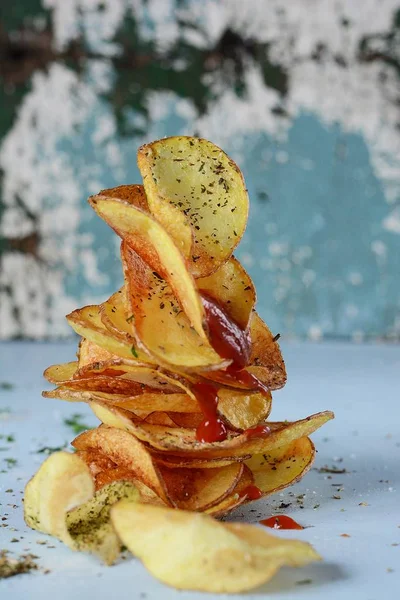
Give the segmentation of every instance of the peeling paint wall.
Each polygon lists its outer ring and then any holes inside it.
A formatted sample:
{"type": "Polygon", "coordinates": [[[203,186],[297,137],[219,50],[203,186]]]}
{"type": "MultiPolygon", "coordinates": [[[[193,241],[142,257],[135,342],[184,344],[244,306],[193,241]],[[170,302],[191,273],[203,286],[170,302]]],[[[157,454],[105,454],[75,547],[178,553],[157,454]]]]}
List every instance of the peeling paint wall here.
{"type": "Polygon", "coordinates": [[[400,2],[396,0],[369,0],[338,2],[327,0],[247,0],[102,0],[25,0],[16,8],[0,8],[0,172],[0,339],[23,337],[39,339],[70,335],[63,316],[77,306],[105,299],[122,281],[117,239],[86,205],[87,196],[104,188],[139,180],[135,157],[138,144],[172,134],[195,134],[211,139],[232,155],[244,172],[252,203],[248,228],[237,254],[256,281],[260,311],[272,329],[287,336],[354,339],[400,339],[400,2]]]}

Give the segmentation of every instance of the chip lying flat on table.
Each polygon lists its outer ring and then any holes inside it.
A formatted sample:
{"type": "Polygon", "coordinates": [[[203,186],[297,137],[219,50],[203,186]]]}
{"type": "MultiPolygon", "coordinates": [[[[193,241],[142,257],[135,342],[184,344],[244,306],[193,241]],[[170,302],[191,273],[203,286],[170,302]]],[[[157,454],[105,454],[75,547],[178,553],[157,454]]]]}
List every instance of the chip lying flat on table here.
{"type": "Polygon", "coordinates": [[[57,388],[43,393],[44,398],[87,403],[101,422],[97,428],[80,434],[72,443],[77,453],[57,453],[48,459],[26,487],[25,518],[31,527],[56,536],[73,549],[94,552],[108,564],[114,561],[124,543],[158,579],[179,588],[217,592],[237,592],[250,589],[269,579],[283,565],[302,566],[319,556],[304,542],[277,539],[252,526],[220,523],[215,520],[244,504],[286,488],[305,475],[313,463],[316,449],[308,436],[334,417],[329,410],[292,422],[271,422],[272,392],[284,386],[288,375],[277,339],[256,311],[256,290],[250,277],[233,253],[244,232],[249,208],[246,186],[238,166],[218,147],[204,139],[180,136],[159,140],[142,146],[138,152],[138,164],[144,185],[131,184],[101,191],[89,199],[92,208],[120,236],[123,286],[100,304],[77,308],[66,317],[71,326],[81,337],[76,361],[50,366],[44,375],[57,388]]]}
{"type": "Polygon", "coordinates": [[[111,508],[111,517],[115,528],[122,541],[130,551],[141,559],[148,570],[156,577],[165,583],[180,589],[196,590],[219,593],[237,593],[254,588],[269,580],[280,567],[287,566],[300,567],[321,559],[309,544],[295,540],[279,539],[254,526],[234,523],[219,523],[207,515],[181,511],[172,511],[163,508],[121,501],[111,508]]]}

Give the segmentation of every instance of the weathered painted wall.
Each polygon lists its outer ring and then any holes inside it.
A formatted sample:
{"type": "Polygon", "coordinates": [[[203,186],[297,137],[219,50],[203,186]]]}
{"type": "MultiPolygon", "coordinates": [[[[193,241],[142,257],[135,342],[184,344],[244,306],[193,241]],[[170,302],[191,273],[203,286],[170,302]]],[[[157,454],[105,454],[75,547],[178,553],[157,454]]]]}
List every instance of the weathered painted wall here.
{"type": "Polygon", "coordinates": [[[118,240],[84,203],[88,195],[106,187],[139,180],[134,156],[139,143],[170,134],[194,134],[209,138],[229,152],[244,171],[252,203],[248,230],[237,254],[254,277],[259,291],[259,309],[275,332],[316,339],[322,336],[360,340],[372,337],[398,340],[400,335],[400,166],[400,2],[396,0],[369,0],[338,2],[327,0],[184,0],[102,0],[19,0],[14,7],[0,8],[0,78],[0,165],[1,171],[0,240],[0,337],[50,337],[68,334],[63,315],[74,307],[103,299],[120,284],[122,277],[117,255],[118,240]]]}

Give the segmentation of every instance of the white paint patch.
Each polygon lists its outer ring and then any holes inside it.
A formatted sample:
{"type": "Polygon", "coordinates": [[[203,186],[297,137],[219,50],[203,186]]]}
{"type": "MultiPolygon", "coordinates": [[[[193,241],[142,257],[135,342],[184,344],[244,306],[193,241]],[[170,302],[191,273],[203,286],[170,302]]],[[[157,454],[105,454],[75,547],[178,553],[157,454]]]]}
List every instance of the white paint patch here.
{"type": "Polygon", "coordinates": [[[400,207],[396,207],[383,222],[383,228],[392,233],[399,234],[400,234],[400,207]]]}
{"type": "Polygon", "coordinates": [[[308,338],[313,341],[318,341],[322,339],[323,334],[322,330],[320,326],[316,324],[314,324],[309,328],[308,333],[308,338]]]}
{"type": "Polygon", "coordinates": [[[362,284],[363,282],[363,277],[361,273],[357,272],[351,272],[348,276],[348,280],[350,284],[354,286],[358,286],[362,284]]]}

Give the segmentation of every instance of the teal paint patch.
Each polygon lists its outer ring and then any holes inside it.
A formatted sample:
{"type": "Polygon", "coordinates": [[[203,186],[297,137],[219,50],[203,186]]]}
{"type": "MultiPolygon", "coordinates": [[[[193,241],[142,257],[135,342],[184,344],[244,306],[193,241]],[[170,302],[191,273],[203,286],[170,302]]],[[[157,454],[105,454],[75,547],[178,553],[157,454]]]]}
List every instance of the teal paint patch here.
{"type": "Polygon", "coordinates": [[[301,336],[318,336],[318,330],[326,337],[352,338],[361,332],[366,336],[390,336],[398,309],[399,286],[395,275],[399,252],[399,236],[383,230],[382,223],[388,212],[381,184],[373,172],[367,147],[361,135],[346,134],[337,126],[325,127],[315,116],[303,114],[294,121],[289,131],[286,143],[278,145],[263,135],[246,139],[244,146],[251,149],[242,166],[245,174],[252,203],[248,228],[238,255],[247,260],[259,292],[259,308],[274,330],[301,336]],[[376,240],[386,247],[386,258],[382,262],[373,250],[376,240]]]}

